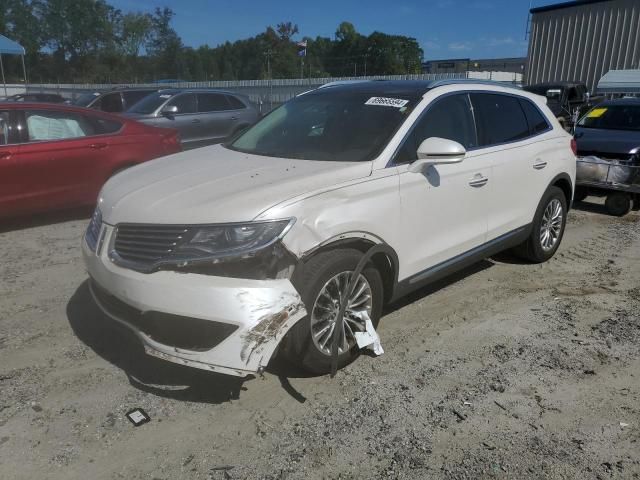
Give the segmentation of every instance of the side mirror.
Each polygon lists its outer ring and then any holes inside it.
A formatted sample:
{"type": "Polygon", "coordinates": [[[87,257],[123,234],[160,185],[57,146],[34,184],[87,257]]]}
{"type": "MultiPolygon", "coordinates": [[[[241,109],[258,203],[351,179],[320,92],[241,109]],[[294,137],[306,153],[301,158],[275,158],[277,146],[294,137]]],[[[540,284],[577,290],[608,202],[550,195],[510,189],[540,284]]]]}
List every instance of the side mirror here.
{"type": "Polygon", "coordinates": [[[170,116],[174,115],[178,113],[178,108],[175,104],[170,106],[166,106],[161,110],[161,114],[165,116],[170,116]]]}
{"type": "Polygon", "coordinates": [[[419,173],[426,165],[449,164],[458,163],[462,161],[466,155],[466,149],[460,144],[452,140],[436,137],[432,137],[423,141],[420,145],[417,151],[418,160],[414,161],[409,168],[410,172],[419,173]]]}

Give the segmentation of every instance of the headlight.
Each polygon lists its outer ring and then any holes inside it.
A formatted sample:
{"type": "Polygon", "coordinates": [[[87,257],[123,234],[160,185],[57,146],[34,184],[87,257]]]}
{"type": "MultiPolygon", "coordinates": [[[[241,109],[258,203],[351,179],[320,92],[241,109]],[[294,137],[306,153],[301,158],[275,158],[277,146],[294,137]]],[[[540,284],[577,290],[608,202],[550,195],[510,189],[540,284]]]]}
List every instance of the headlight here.
{"type": "Polygon", "coordinates": [[[199,227],[195,228],[189,238],[175,248],[174,255],[180,257],[194,258],[203,257],[224,257],[247,254],[268,246],[283,236],[294,221],[289,219],[285,220],[260,222],[252,222],[241,224],[233,224],[199,227]]]}

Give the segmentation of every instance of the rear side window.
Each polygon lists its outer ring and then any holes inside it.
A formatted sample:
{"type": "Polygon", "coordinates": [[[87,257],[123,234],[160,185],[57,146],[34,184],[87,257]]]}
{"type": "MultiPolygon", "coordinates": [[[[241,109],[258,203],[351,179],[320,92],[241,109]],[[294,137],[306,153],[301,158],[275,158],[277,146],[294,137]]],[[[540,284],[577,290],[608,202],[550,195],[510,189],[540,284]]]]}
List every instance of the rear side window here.
{"type": "Polygon", "coordinates": [[[93,107],[103,111],[109,112],[113,112],[117,113],[123,111],[123,105],[121,96],[119,92],[104,95],[93,107]]]}
{"type": "Polygon", "coordinates": [[[122,127],[122,123],[114,120],[94,117],[89,117],[88,120],[93,126],[93,131],[95,135],[99,135],[110,134],[118,132],[122,127]]]}
{"type": "Polygon", "coordinates": [[[175,97],[166,105],[169,106],[174,106],[178,107],[178,114],[183,114],[196,113],[196,94],[183,94],[175,97]]]}
{"type": "Polygon", "coordinates": [[[9,113],[8,111],[0,111],[0,146],[5,145],[12,143],[10,139],[11,127],[9,113]]]}
{"type": "Polygon", "coordinates": [[[73,112],[64,112],[44,110],[26,110],[25,115],[29,142],[60,140],[74,138],[79,138],[94,135],[94,127],[87,117],[73,112]]]}
{"type": "Polygon", "coordinates": [[[409,163],[417,160],[417,150],[421,143],[428,138],[437,137],[453,140],[461,144],[467,149],[471,149],[477,146],[476,132],[468,96],[467,94],[457,94],[448,96],[436,101],[418,121],[410,136],[406,139],[396,158],[396,163],[409,163]]]}
{"type": "Polygon", "coordinates": [[[198,112],[204,113],[207,112],[223,111],[228,110],[231,108],[229,104],[225,95],[208,93],[204,93],[202,94],[198,94],[198,112]]]}
{"type": "Polygon", "coordinates": [[[527,119],[530,129],[531,134],[534,135],[544,132],[550,129],[550,126],[548,122],[539,110],[533,103],[528,100],[524,99],[520,99],[520,103],[527,119]]]}
{"type": "Polygon", "coordinates": [[[479,145],[483,147],[517,141],[529,137],[529,125],[519,101],[516,97],[498,94],[475,93],[471,95],[476,121],[478,127],[479,145]]]}
{"type": "Polygon", "coordinates": [[[230,95],[226,96],[226,97],[231,106],[231,108],[235,110],[244,109],[246,108],[246,105],[236,97],[230,95]]]}

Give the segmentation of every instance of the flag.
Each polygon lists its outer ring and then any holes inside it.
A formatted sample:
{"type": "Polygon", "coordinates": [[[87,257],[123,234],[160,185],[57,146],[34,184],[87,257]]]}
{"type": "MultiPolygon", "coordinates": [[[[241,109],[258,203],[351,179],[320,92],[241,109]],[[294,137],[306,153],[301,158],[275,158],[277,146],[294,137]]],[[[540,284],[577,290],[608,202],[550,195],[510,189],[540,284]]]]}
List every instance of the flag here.
{"type": "Polygon", "coordinates": [[[301,57],[306,57],[307,53],[307,41],[305,40],[296,43],[297,49],[297,55],[301,57]]]}

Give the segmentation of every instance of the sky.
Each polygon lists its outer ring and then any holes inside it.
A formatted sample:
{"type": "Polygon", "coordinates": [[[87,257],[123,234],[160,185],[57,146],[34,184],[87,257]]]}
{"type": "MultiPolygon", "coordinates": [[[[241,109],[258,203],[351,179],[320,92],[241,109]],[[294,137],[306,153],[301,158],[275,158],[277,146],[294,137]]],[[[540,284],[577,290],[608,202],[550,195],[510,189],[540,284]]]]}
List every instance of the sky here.
{"type": "Polygon", "coordinates": [[[282,21],[291,21],[299,26],[299,37],[333,36],[339,23],[346,21],[353,23],[358,32],[367,35],[375,31],[409,36],[417,39],[424,51],[425,60],[460,58],[476,59],[527,56],[526,28],[530,3],[535,7],[559,2],[550,0],[335,0],[308,1],[296,0],[109,0],[110,4],[124,11],[152,11],[157,7],[169,7],[176,13],[173,25],[186,45],[194,47],[206,44],[212,46],[253,36],[282,21]]]}

